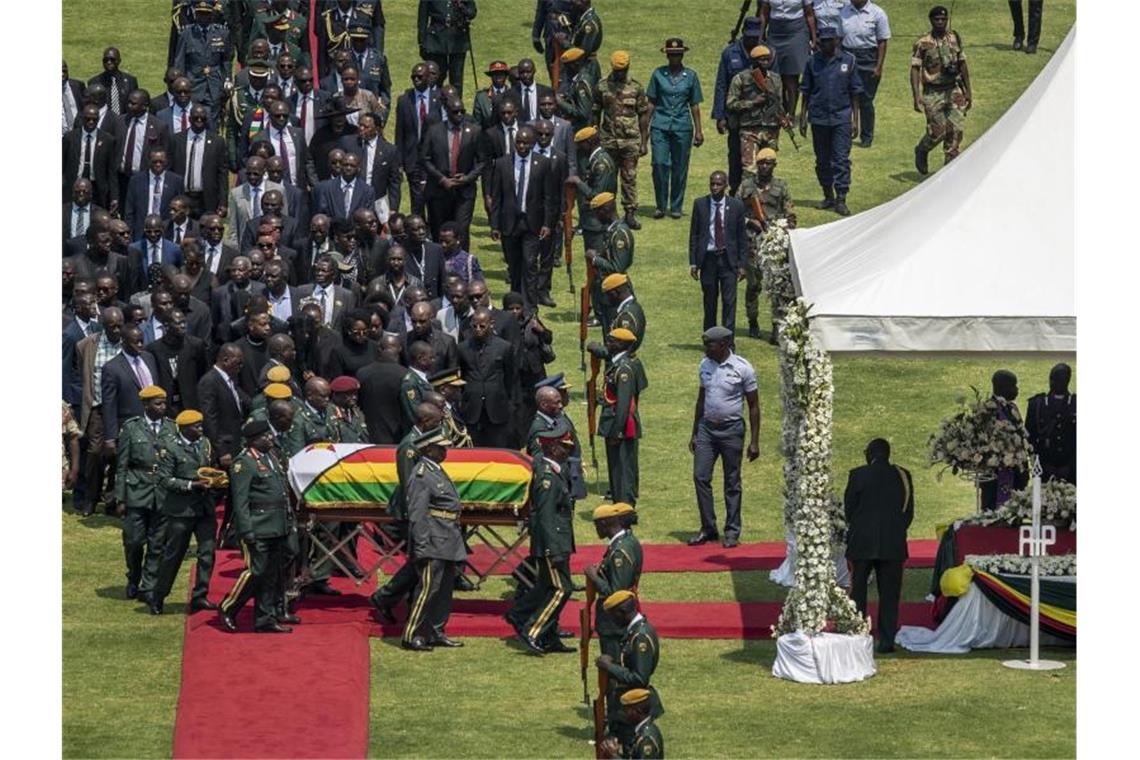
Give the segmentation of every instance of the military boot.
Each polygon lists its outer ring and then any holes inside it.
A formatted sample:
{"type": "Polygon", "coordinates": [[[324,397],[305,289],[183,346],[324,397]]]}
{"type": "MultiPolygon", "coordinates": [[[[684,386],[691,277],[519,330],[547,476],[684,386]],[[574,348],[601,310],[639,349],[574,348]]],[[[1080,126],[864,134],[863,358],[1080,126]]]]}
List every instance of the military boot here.
{"type": "Polygon", "coordinates": [[[845,194],[837,194],[835,202],[834,209],[836,213],[842,216],[849,216],[851,212],[848,208],[845,202],[845,194]]]}
{"type": "Polygon", "coordinates": [[[635,210],[631,209],[627,209],[624,220],[628,227],[633,230],[641,230],[641,225],[636,217],[635,210]]]}
{"type": "Polygon", "coordinates": [[[749,330],[748,334],[749,338],[758,339],[761,337],[758,325],[758,321],[754,318],[749,318],[749,330]]]}
{"type": "Polygon", "coordinates": [[[832,186],[823,187],[824,198],[819,207],[821,209],[829,209],[835,207],[835,198],[832,186]]]}
{"type": "Polygon", "coordinates": [[[924,150],[921,143],[914,148],[915,164],[916,170],[921,174],[925,176],[929,173],[928,162],[928,151],[924,150]]]}

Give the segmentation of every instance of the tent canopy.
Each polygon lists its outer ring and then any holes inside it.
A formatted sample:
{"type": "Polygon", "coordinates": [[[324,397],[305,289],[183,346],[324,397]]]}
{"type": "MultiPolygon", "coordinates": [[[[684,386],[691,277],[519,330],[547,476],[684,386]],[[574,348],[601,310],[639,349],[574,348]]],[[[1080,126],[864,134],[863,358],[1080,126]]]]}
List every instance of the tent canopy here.
{"type": "Polygon", "coordinates": [[[1074,166],[1073,155],[1075,71],[1073,56],[1074,28],[1036,79],[1004,116],[955,160],[915,188],[884,204],[841,221],[791,232],[791,260],[797,291],[812,305],[812,329],[829,351],[1074,351],[1076,342],[1074,282],[1074,166]]]}

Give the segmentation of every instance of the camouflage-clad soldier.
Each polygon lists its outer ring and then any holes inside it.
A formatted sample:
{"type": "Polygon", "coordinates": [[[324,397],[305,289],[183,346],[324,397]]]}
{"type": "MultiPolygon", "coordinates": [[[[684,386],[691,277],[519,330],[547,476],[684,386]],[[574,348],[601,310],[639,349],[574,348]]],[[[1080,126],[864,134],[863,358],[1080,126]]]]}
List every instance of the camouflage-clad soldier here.
{"type": "MultiPolygon", "coordinates": [[[[777,164],[777,153],[771,148],[762,148],[756,154],[755,173],[746,173],[740,187],[739,196],[744,203],[749,240],[749,254],[746,266],[746,283],[745,299],[746,311],[749,322],[749,337],[759,338],[758,316],[759,312],[759,295],[761,288],[761,269],[759,261],[760,246],[765,232],[773,221],[786,218],[789,228],[794,228],[796,223],[793,200],[785,181],[774,176],[774,170],[777,164]],[[754,198],[758,201],[761,214],[757,214],[754,198]]],[[[775,330],[771,334],[774,340],[775,330]]]]}
{"type": "Polygon", "coordinates": [[[607,541],[606,550],[600,562],[586,567],[584,571],[587,578],[593,585],[597,593],[594,613],[594,627],[598,634],[601,652],[615,658],[619,657],[624,632],[604,611],[603,605],[606,599],[616,592],[624,590],[636,593],[642,569],[643,555],[641,544],[629,528],[629,523],[636,513],[631,505],[619,502],[600,506],[594,510],[593,519],[598,537],[607,541]]]}
{"type": "Polygon", "coordinates": [[[597,127],[587,126],[575,132],[574,138],[579,156],[578,166],[585,169],[581,176],[573,176],[567,179],[576,186],[579,225],[582,230],[585,249],[601,250],[604,246],[604,233],[609,224],[599,220],[591,205],[594,199],[601,194],[607,194],[612,198],[617,192],[617,169],[615,161],[606,150],[601,147],[597,127]]]}
{"type": "Polygon", "coordinates": [[[436,85],[441,85],[445,82],[455,86],[462,99],[463,69],[466,55],[471,46],[470,25],[478,13],[475,0],[420,0],[417,25],[418,33],[417,38],[420,54],[424,60],[435,62],[440,68],[440,78],[436,85]]]}
{"type": "Polygon", "coordinates": [[[163,551],[165,520],[161,509],[163,492],[159,485],[159,464],[165,452],[165,439],[175,431],[174,423],[166,417],[167,393],[159,386],[147,385],[137,393],[144,407],[144,415],[130,418],[123,423],[119,432],[115,481],[115,499],[127,509],[122,522],[122,536],[127,572],[126,596],[129,600],[141,596],[147,603],[155,587],[163,551]]]}
{"type": "Polygon", "coordinates": [[[560,59],[562,66],[560,89],[556,94],[559,110],[562,116],[571,123],[572,129],[577,132],[591,125],[594,115],[594,96],[596,85],[585,70],[584,66],[587,61],[584,51],[580,48],[571,48],[562,54],[560,59]]]}
{"type": "Polygon", "coordinates": [[[360,386],[359,382],[351,376],[344,375],[333,379],[330,385],[332,400],[327,428],[330,441],[334,443],[368,443],[369,439],[363,413],[356,404],[360,386]]]}
{"type": "Polygon", "coordinates": [[[958,33],[948,28],[949,16],[945,6],[935,6],[929,13],[931,31],[916,42],[912,53],[910,79],[915,110],[925,114],[927,124],[926,132],[915,149],[915,167],[922,174],[928,174],[928,153],[939,144],[943,142],[945,163],[958,156],[963,135],[965,117],[972,104],[972,90],[962,42],[958,33]]]}
{"type": "Polygon", "coordinates": [[[183,72],[193,85],[192,98],[194,103],[206,106],[211,115],[211,123],[217,124],[225,98],[227,85],[231,78],[231,63],[234,51],[231,41],[230,30],[223,24],[215,22],[213,2],[199,2],[194,4],[195,23],[181,29],[172,64],[183,72]]]}
{"type": "Polygon", "coordinates": [[[611,55],[611,74],[598,83],[594,96],[594,111],[602,146],[614,157],[620,167],[622,204],[628,226],[635,230],[641,227],[635,216],[638,205],[637,186],[637,165],[639,157],[648,154],[650,111],[648,98],[642,85],[628,76],[630,53],[620,49],[611,55]]]}
{"type": "Polygon", "coordinates": [[[726,105],[729,126],[739,130],[741,163],[746,176],[754,163],[756,152],[764,148],[779,149],[778,140],[781,126],[785,119],[782,102],[782,87],[779,75],[769,75],[766,69],[771,63],[772,57],[768,47],[760,45],[753,48],[751,54],[752,69],[740,72],[733,77],[726,96],[726,105]],[[757,79],[762,80],[763,86],[757,84],[757,79]]]}

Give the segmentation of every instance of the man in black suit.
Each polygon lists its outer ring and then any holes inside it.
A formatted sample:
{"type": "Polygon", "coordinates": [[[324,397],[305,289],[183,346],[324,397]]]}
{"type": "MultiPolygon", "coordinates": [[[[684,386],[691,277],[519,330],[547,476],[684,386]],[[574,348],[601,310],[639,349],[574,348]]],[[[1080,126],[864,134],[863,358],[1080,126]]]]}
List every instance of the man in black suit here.
{"type": "Polygon", "coordinates": [[[554,229],[558,214],[559,188],[548,158],[534,154],[532,150],[536,137],[532,126],[518,128],[514,152],[496,160],[493,168],[490,227],[492,240],[501,241],[507,262],[512,290],[521,293],[532,308],[538,304],[541,287],[540,262],[540,246],[554,229]]]}
{"type": "Polygon", "coordinates": [[[138,172],[131,178],[126,194],[124,219],[131,227],[133,239],[138,239],[142,234],[143,220],[149,215],[158,215],[165,220],[171,200],[177,196],[183,194],[184,184],[181,176],[167,170],[168,162],[168,153],[163,149],[157,149],[150,153],[148,161],[148,170],[138,172]]]}
{"type": "Polygon", "coordinates": [[[92,197],[95,203],[113,213],[119,209],[119,192],[118,175],[115,170],[116,144],[112,135],[98,129],[99,111],[97,106],[90,104],[84,106],[80,114],[81,124],[67,133],[62,139],[63,197],[67,199],[77,178],[83,177],[92,182],[92,197]]]}
{"type": "Polygon", "coordinates": [[[543,306],[557,307],[551,296],[553,269],[558,266],[562,255],[563,243],[564,214],[566,206],[565,183],[571,171],[567,155],[556,148],[553,142],[556,129],[554,123],[545,117],[540,117],[531,124],[536,134],[537,142],[533,150],[537,154],[549,159],[558,192],[558,204],[559,214],[551,235],[541,242],[540,247],[538,303],[543,306]]]}
{"type": "MultiPolygon", "coordinates": [[[[99,111],[96,127],[114,138],[116,150],[122,145],[125,135],[122,129],[122,123],[108,105],[108,89],[101,84],[94,84],[88,86],[84,93],[84,99],[83,106],[94,105],[99,111]]],[[[81,122],[77,121],[73,126],[81,126],[81,122]]]]}
{"type": "Polygon", "coordinates": [[[403,435],[400,399],[400,387],[407,370],[400,362],[401,347],[399,337],[388,332],[381,336],[377,349],[377,360],[361,369],[357,376],[359,382],[358,403],[365,417],[371,443],[393,445],[398,444],[403,435]]]}
{"type": "Polygon", "coordinates": [[[538,96],[538,106],[541,117],[550,121],[554,129],[550,144],[555,151],[565,156],[568,166],[568,174],[576,176],[578,172],[577,150],[574,138],[574,130],[572,124],[567,120],[558,115],[558,107],[556,95],[553,92],[538,96]]]}
{"type": "Polygon", "coordinates": [[[231,340],[229,327],[232,322],[243,317],[249,300],[253,295],[264,294],[265,287],[263,283],[251,280],[252,267],[248,257],[239,255],[234,258],[229,269],[229,279],[226,284],[214,289],[211,295],[211,319],[216,339],[219,343],[231,340]]]}
{"type": "Polygon", "coordinates": [[[312,138],[319,128],[324,126],[327,119],[319,114],[325,110],[330,94],[315,88],[311,68],[307,66],[299,66],[294,73],[294,80],[296,84],[296,90],[287,100],[292,108],[293,115],[297,120],[298,125],[305,137],[306,143],[310,148],[312,138]]]}
{"type": "Polygon", "coordinates": [[[904,565],[908,555],[906,534],[914,516],[913,482],[909,470],[890,463],[890,445],[885,439],[877,438],[869,442],[865,451],[866,465],[850,470],[844,497],[844,507],[848,528],[846,556],[852,567],[851,595],[861,615],[867,615],[867,583],[872,569],[875,574],[879,600],[877,628],[879,634],[878,653],[894,651],[894,639],[898,626],[898,611],[904,565]]]}
{"type": "Polygon", "coordinates": [[[532,59],[524,58],[517,64],[518,80],[512,89],[520,105],[519,120],[521,124],[530,124],[540,116],[539,99],[545,95],[553,95],[553,90],[548,86],[535,83],[535,65],[532,59]]]}
{"type": "MultiPolygon", "coordinates": [[[[176,67],[170,66],[166,71],[163,79],[164,85],[164,91],[160,94],[151,99],[150,108],[151,113],[156,114],[165,109],[170,108],[175,104],[175,99],[176,81],[180,78],[185,78],[182,70],[176,67]]],[[[172,137],[176,133],[171,130],[172,137]]]]}
{"type": "MultiPolygon", "coordinates": [[[[522,349],[522,333],[519,321],[512,312],[498,308],[493,305],[485,280],[474,280],[467,284],[467,294],[471,309],[486,308],[492,313],[492,328],[495,334],[508,342],[516,349],[516,353],[522,349]]],[[[461,320],[459,336],[460,343],[467,341],[472,336],[471,319],[467,317],[466,321],[461,320]]]]}
{"type": "Polygon", "coordinates": [[[442,248],[439,244],[429,240],[427,223],[421,216],[413,215],[406,218],[405,224],[408,234],[408,239],[405,249],[405,269],[408,274],[420,280],[429,300],[443,295],[443,284],[446,273],[442,248]]]}
{"type": "Polygon", "coordinates": [[[208,110],[203,105],[195,105],[190,108],[189,128],[173,139],[173,166],[176,172],[183,174],[185,194],[193,201],[191,216],[198,219],[202,214],[225,213],[228,200],[228,170],[225,140],[220,136],[208,130],[208,110]]]}
{"type": "Polygon", "coordinates": [[[198,389],[199,410],[203,413],[205,433],[212,445],[220,467],[228,469],[241,446],[240,428],[250,410],[250,397],[235,384],[240,374],[244,357],[240,347],[231,343],[225,343],[219,350],[214,366],[199,380],[198,389]]]}
{"type": "Polygon", "coordinates": [[[182,310],[174,308],[166,316],[162,337],[146,346],[146,350],[155,358],[157,370],[154,383],[166,391],[168,402],[167,416],[174,418],[184,409],[199,409],[197,386],[200,379],[210,368],[204,341],[187,333],[187,319],[182,310]]]}
{"type": "Polygon", "coordinates": [[[121,341],[123,350],[103,366],[101,375],[102,411],[104,426],[104,444],[113,454],[120,426],[129,418],[143,414],[143,406],[138,394],[142,388],[154,384],[158,371],[154,357],[143,348],[144,342],[142,330],[138,326],[130,325],[123,328],[121,341]]]}
{"type": "Polygon", "coordinates": [[[149,165],[149,157],[154,150],[165,150],[168,155],[171,148],[171,132],[149,110],[150,98],[147,90],[134,90],[129,94],[126,106],[126,113],[119,117],[123,138],[118,147],[118,160],[117,167],[119,172],[120,202],[124,203],[130,179],[149,165]]]}
{"type": "Polygon", "coordinates": [[[279,184],[286,202],[285,206],[290,210],[290,214],[287,218],[295,222],[298,229],[306,229],[311,216],[310,207],[310,193],[302,191],[294,184],[285,180],[284,163],[279,156],[274,155],[267,158],[265,164],[266,177],[269,181],[279,184]]]}
{"type": "Polygon", "coordinates": [[[87,228],[93,223],[93,214],[104,210],[91,202],[92,196],[92,183],[84,178],[77,178],[72,186],[71,201],[63,204],[62,213],[62,238],[65,242],[77,238],[82,238],[86,233],[87,228]]]}
{"type": "Polygon", "coordinates": [[[259,133],[253,142],[264,140],[273,144],[276,157],[281,158],[284,168],[284,180],[293,184],[306,191],[316,186],[317,180],[315,167],[309,160],[303,131],[298,127],[290,126],[291,111],[289,104],[281,99],[269,105],[270,128],[259,133]]]}
{"type": "Polygon", "coordinates": [[[263,225],[270,223],[279,233],[279,242],[283,247],[294,248],[294,241],[297,236],[298,222],[293,218],[284,214],[285,202],[285,195],[283,191],[275,189],[266,191],[263,196],[261,204],[261,213],[250,220],[245,229],[240,240],[240,250],[248,251],[255,246],[263,225]]]}
{"type": "Polygon", "coordinates": [[[200,216],[199,225],[201,234],[203,262],[205,271],[203,276],[212,275],[216,276],[221,285],[229,280],[229,270],[232,265],[233,259],[239,255],[239,250],[235,247],[224,242],[224,221],[218,214],[211,212],[200,216]]]}
{"type": "Polygon", "coordinates": [[[165,266],[180,267],[182,262],[181,248],[170,241],[163,238],[163,220],[158,214],[151,214],[144,217],[142,235],[128,247],[128,262],[130,276],[125,293],[135,293],[147,288],[149,267],[153,264],[159,263],[165,266]]]}
{"type": "Polygon", "coordinates": [[[361,176],[372,188],[376,201],[375,210],[381,222],[385,224],[390,214],[398,210],[401,199],[402,162],[398,149],[383,137],[380,123],[375,114],[360,114],[358,122],[358,134],[344,145],[345,150],[360,156],[361,176]]]}
{"type": "Polygon", "coordinates": [[[341,176],[323,181],[317,187],[315,208],[317,213],[324,214],[334,219],[351,219],[353,212],[360,208],[373,209],[375,197],[371,186],[359,176],[360,164],[360,157],[353,153],[347,153],[341,165],[341,176]]]}
{"type": "Polygon", "coordinates": [[[323,324],[333,328],[339,335],[339,320],[342,314],[356,307],[356,300],[352,291],[335,283],[336,271],[336,264],[331,255],[325,254],[320,257],[314,266],[314,283],[301,286],[295,291],[301,300],[312,299],[320,306],[323,324]]]}
{"type": "Polygon", "coordinates": [[[694,200],[689,235],[689,265],[691,278],[700,282],[703,295],[703,330],[718,325],[716,311],[718,292],[721,300],[722,316],[719,324],[733,332],[735,328],[737,283],[745,277],[748,252],[748,242],[745,225],[745,210],[742,201],[726,194],[728,181],[725,173],[719,170],[712,173],[709,180],[710,194],[694,200]]]}
{"type": "Polygon", "coordinates": [[[433,239],[438,240],[440,224],[452,220],[460,225],[462,242],[465,247],[469,244],[469,230],[474,208],[476,193],[476,180],[480,176],[482,165],[480,129],[466,118],[463,102],[454,97],[447,104],[448,121],[432,125],[425,135],[420,147],[420,165],[427,178],[425,193],[433,239]]]}
{"type": "Polygon", "coordinates": [[[358,109],[349,107],[342,95],[334,95],[329,99],[324,108],[319,114],[326,122],[314,132],[308,144],[308,160],[311,165],[306,170],[308,176],[315,176],[318,182],[323,182],[333,176],[330,166],[329,155],[333,149],[340,148],[343,142],[352,139],[358,132],[357,127],[347,122],[348,115],[358,112],[358,109]]]}
{"type": "Polygon", "coordinates": [[[462,413],[476,446],[506,448],[515,446],[511,422],[519,391],[515,352],[509,343],[494,334],[492,315],[487,308],[479,308],[471,319],[472,336],[459,345],[459,365],[466,384],[463,390],[462,413]]]}
{"type": "Polygon", "coordinates": [[[130,267],[127,258],[112,250],[112,233],[108,224],[93,224],[88,227],[85,237],[85,248],[81,254],[64,259],[73,266],[76,279],[93,279],[101,271],[107,271],[114,275],[117,281],[124,286],[131,281],[130,267]]]}
{"type": "Polygon", "coordinates": [[[163,227],[163,238],[181,247],[184,238],[200,238],[199,227],[198,223],[190,217],[192,202],[189,197],[183,194],[172,199],[168,208],[168,218],[163,227]]]}
{"type": "Polygon", "coordinates": [[[152,111],[157,119],[168,131],[173,141],[190,128],[190,118],[191,114],[193,85],[190,79],[185,77],[179,77],[172,82],[170,94],[164,105],[156,110],[154,106],[156,101],[152,100],[152,111]]]}
{"type": "Polygon", "coordinates": [[[484,208],[489,217],[491,208],[492,175],[495,161],[514,152],[518,129],[521,125],[517,121],[518,105],[511,95],[500,100],[497,123],[492,127],[484,129],[481,134],[483,144],[482,191],[484,198],[484,208]]]}
{"type": "Polygon", "coordinates": [[[332,252],[333,245],[329,235],[331,221],[328,216],[321,214],[315,214],[309,222],[307,235],[298,235],[295,248],[298,252],[297,269],[297,281],[301,284],[311,283],[313,279],[313,273],[316,261],[323,255],[332,252]]]}
{"type": "Polygon", "coordinates": [[[80,81],[69,77],[69,69],[66,61],[62,61],[62,134],[66,134],[71,130],[83,104],[84,84],[80,81]]]}
{"type": "MultiPolygon", "coordinates": [[[[428,300],[413,304],[409,312],[413,329],[404,335],[404,344],[406,348],[417,341],[427,343],[432,346],[435,363],[429,373],[458,366],[458,347],[455,339],[446,334],[435,319],[436,311],[428,300]]],[[[410,357],[405,349],[404,355],[405,363],[410,364],[410,357]]]]}
{"type": "MultiPolygon", "coordinates": [[[[209,304],[193,296],[194,284],[190,276],[180,272],[172,278],[171,287],[174,298],[174,307],[181,311],[186,318],[188,335],[198,338],[206,344],[208,350],[212,352],[212,322],[209,304]]],[[[206,273],[202,273],[202,277],[207,277],[206,273]]]]}
{"type": "Polygon", "coordinates": [[[421,62],[416,64],[411,71],[412,87],[397,99],[396,112],[395,143],[403,162],[403,169],[408,178],[412,214],[420,215],[424,213],[426,175],[418,167],[420,141],[430,126],[440,120],[440,105],[437,93],[431,86],[427,65],[421,62]]]}
{"type": "Polygon", "coordinates": [[[91,78],[88,82],[88,87],[99,84],[106,88],[108,93],[107,102],[111,112],[117,117],[125,112],[128,97],[131,92],[138,89],[138,82],[136,77],[120,70],[121,56],[117,48],[109,47],[103,53],[102,58],[103,72],[91,78]]]}

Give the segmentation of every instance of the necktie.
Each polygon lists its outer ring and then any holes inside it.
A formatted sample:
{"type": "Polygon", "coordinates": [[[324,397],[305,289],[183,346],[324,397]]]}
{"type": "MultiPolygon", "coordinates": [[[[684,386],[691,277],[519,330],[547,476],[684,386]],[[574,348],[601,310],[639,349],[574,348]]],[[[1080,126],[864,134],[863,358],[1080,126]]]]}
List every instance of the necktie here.
{"type": "Polygon", "coordinates": [[[200,133],[194,133],[192,138],[187,170],[187,186],[190,191],[197,191],[200,189],[198,179],[198,173],[196,170],[196,160],[197,158],[200,133]]]}
{"type": "Polygon", "coordinates": [[[157,243],[151,243],[151,254],[149,263],[152,265],[156,263],[160,263],[161,259],[157,243]]]}
{"type": "Polygon", "coordinates": [[[534,92],[533,87],[526,87],[526,108],[527,112],[525,116],[526,120],[532,120],[534,117],[534,110],[532,102],[533,92],[534,92]]]}
{"type": "Polygon", "coordinates": [[[506,149],[506,153],[510,153],[514,147],[515,141],[515,126],[508,127],[508,133],[506,149]]]}
{"type": "Polygon", "coordinates": [[[124,173],[133,173],[135,169],[134,166],[134,151],[136,136],[137,119],[132,119],[126,142],[123,162],[121,171],[124,173]]]}
{"type": "Polygon", "coordinates": [[[131,359],[132,366],[140,388],[146,387],[151,384],[151,379],[149,371],[140,358],[137,356],[131,359]]]}
{"type": "Polygon", "coordinates": [[[280,156],[284,166],[284,176],[287,182],[291,180],[290,160],[286,144],[284,130],[278,132],[279,157],[280,156]]]}
{"type": "Polygon", "coordinates": [[[322,312],[322,320],[328,325],[331,321],[328,306],[328,295],[326,290],[322,287],[320,297],[320,301],[322,312]]]}
{"type": "Polygon", "coordinates": [[[344,202],[344,207],[346,218],[351,208],[352,188],[352,184],[343,184],[344,202]]]}
{"type": "Polygon", "coordinates": [[[110,106],[113,113],[117,115],[121,114],[120,99],[120,95],[117,80],[113,77],[111,77],[110,86],[110,106]]]}
{"type": "Polygon", "coordinates": [[[310,96],[302,94],[301,99],[300,124],[303,130],[306,130],[306,138],[310,136],[306,129],[307,127],[307,117],[309,97],[310,96]]]}
{"type": "Polygon", "coordinates": [[[516,184],[516,208],[520,214],[524,212],[527,168],[528,159],[518,159],[519,165],[518,174],[516,184]]]}
{"type": "Polygon", "coordinates": [[[714,226],[715,240],[715,247],[719,250],[725,250],[724,222],[722,210],[723,202],[715,203],[716,211],[714,226]]]}
{"type": "Polygon", "coordinates": [[[210,246],[207,250],[207,257],[205,265],[205,269],[207,273],[212,273],[213,271],[215,259],[217,251],[214,246],[210,246]]]}
{"type": "Polygon", "coordinates": [[[161,175],[154,176],[154,185],[152,195],[150,213],[153,214],[161,214],[161,204],[162,180],[161,175]]]}
{"type": "Polygon", "coordinates": [[[459,173],[458,168],[461,135],[459,127],[453,127],[451,130],[450,158],[449,165],[451,175],[454,176],[459,173]]]}
{"type": "Polygon", "coordinates": [[[251,217],[257,217],[260,213],[260,197],[261,188],[258,186],[251,186],[251,217]]]}
{"type": "Polygon", "coordinates": [[[418,136],[422,133],[422,129],[427,117],[427,109],[426,96],[422,94],[418,96],[419,98],[419,122],[417,132],[418,136]]]}
{"type": "Polygon", "coordinates": [[[186,131],[188,125],[188,121],[186,109],[182,107],[181,112],[181,131],[186,131]]]}
{"type": "Polygon", "coordinates": [[[85,234],[87,227],[87,218],[86,220],[87,211],[87,207],[76,207],[77,219],[74,230],[74,236],[82,236],[85,234]]]}
{"type": "Polygon", "coordinates": [[[180,226],[175,225],[174,230],[174,242],[180,245],[182,241],[182,230],[180,226]]]}
{"type": "Polygon", "coordinates": [[[88,179],[93,179],[91,173],[91,156],[93,139],[93,135],[87,133],[85,140],[85,145],[83,155],[83,166],[81,176],[88,179]]]}

